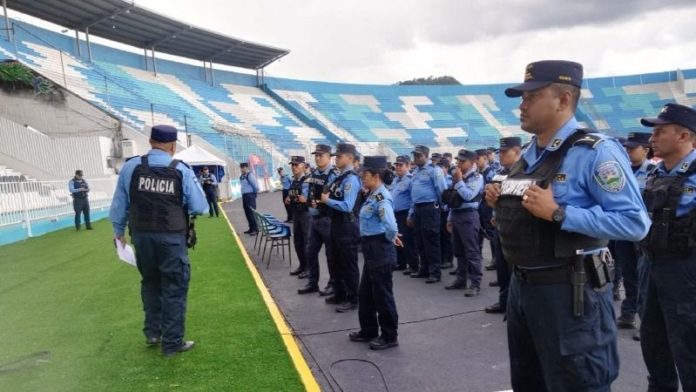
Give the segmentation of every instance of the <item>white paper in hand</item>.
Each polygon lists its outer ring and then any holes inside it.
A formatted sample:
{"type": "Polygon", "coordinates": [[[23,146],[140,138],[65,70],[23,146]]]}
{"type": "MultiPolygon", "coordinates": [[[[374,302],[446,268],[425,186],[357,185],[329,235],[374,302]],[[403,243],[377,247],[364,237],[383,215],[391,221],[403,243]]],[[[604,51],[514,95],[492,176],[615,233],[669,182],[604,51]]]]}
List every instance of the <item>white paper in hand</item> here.
{"type": "Polygon", "coordinates": [[[136,261],[134,252],[133,248],[129,244],[123,245],[120,240],[115,240],[117,252],[117,254],[120,260],[132,266],[136,266],[136,261]]]}

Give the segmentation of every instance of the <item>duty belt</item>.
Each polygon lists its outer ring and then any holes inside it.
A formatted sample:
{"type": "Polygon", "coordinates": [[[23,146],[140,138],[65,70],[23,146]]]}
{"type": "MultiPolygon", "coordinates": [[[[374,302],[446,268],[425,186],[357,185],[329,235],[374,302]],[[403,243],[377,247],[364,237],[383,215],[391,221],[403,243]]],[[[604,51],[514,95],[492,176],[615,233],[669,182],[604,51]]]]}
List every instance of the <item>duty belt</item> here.
{"type": "Polygon", "coordinates": [[[462,213],[478,211],[478,209],[474,208],[463,208],[461,209],[452,209],[452,213],[454,214],[458,214],[462,213]]]}
{"type": "Polygon", "coordinates": [[[571,283],[573,270],[571,265],[561,265],[557,266],[544,268],[527,268],[518,266],[514,266],[513,271],[518,280],[530,284],[548,284],[571,283]]]}

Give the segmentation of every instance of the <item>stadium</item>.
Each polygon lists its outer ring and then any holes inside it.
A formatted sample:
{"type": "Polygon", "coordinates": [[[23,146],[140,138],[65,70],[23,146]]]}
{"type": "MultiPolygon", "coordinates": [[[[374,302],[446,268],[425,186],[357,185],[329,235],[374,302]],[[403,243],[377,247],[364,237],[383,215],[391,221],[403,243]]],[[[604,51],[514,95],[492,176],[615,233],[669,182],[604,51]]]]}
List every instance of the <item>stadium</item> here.
{"type": "MultiPolygon", "coordinates": [[[[254,239],[242,235],[243,221],[239,164],[247,161],[259,179],[259,211],[280,217],[284,214],[277,168],[287,168],[291,156],[309,156],[317,144],[351,143],[364,155],[386,155],[391,162],[422,144],[439,153],[495,147],[503,137],[530,138],[519,126],[519,103],[503,93],[512,83],[416,86],[338,83],[267,76],[266,68],[292,53],[286,49],[235,38],[184,22],[122,0],[3,0],[4,18],[0,23],[0,296],[0,336],[4,343],[0,355],[0,391],[66,390],[241,390],[260,391],[323,390],[447,390],[500,391],[509,389],[504,322],[484,316],[482,309],[496,294],[464,303],[440,292],[420,296],[412,281],[396,281],[402,324],[414,341],[402,340],[401,351],[378,356],[345,344],[345,334],[357,326],[357,316],[326,314],[322,305],[309,304],[294,294],[298,282],[288,280],[288,265],[296,266],[289,239],[282,251],[261,254],[254,239]],[[219,195],[225,220],[199,220],[199,245],[191,253],[192,277],[187,328],[200,343],[198,350],[169,362],[139,346],[141,320],[137,273],[116,260],[108,214],[120,170],[127,158],[148,152],[150,129],[160,123],[178,128],[177,156],[194,167],[216,167],[221,177],[219,195]],[[90,182],[90,206],[94,232],[73,231],[73,209],[67,182],[79,168],[90,182]],[[44,21],[38,25],[8,16],[8,11],[44,21]],[[491,335],[501,337],[490,351],[484,345],[491,335]],[[460,379],[477,379],[464,388],[460,379]]],[[[665,69],[661,72],[584,78],[576,118],[581,126],[619,139],[641,128],[640,117],[653,117],[669,102],[696,108],[696,69],[665,69]]],[[[645,390],[647,373],[641,359],[640,346],[620,332],[621,373],[614,386],[619,391],[645,390]]]]}

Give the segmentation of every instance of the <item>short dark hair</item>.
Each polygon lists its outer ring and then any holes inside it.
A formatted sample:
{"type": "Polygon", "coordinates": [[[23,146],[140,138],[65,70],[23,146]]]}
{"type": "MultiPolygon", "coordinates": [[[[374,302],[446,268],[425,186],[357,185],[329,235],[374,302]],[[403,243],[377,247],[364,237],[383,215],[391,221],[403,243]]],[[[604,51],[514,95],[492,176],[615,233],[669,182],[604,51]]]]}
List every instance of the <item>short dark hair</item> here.
{"type": "Polygon", "coordinates": [[[566,92],[570,93],[572,99],[572,103],[571,103],[573,111],[576,111],[579,101],[581,94],[581,89],[578,87],[573,85],[561,83],[552,83],[550,86],[556,95],[557,96],[561,95],[562,93],[566,92]]]}
{"type": "Polygon", "coordinates": [[[376,169],[378,168],[363,168],[362,171],[364,172],[368,172],[372,175],[375,176],[379,176],[383,183],[389,186],[392,182],[394,177],[394,173],[386,168],[376,169]]]}

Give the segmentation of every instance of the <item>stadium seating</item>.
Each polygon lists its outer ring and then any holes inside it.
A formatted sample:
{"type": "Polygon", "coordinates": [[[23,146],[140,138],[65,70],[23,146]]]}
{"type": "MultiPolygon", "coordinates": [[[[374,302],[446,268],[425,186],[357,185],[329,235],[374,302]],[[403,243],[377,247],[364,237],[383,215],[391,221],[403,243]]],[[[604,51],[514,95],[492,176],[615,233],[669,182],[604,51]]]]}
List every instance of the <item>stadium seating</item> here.
{"type": "MultiPolygon", "coordinates": [[[[152,72],[152,64],[141,55],[101,45],[92,44],[93,62],[77,55],[74,38],[17,21],[16,46],[0,37],[0,59],[16,57],[57,83],[66,84],[69,89],[139,129],[154,122],[167,122],[197,134],[235,159],[246,159],[250,153],[268,160],[279,154],[283,156],[305,151],[314,143],[333,143],[339,140],[367,144],[382,143],[395,153],[408,153],[414,144],[425,144],[437,151],[497,145],[499,137],[523,134],[518,125],[518,100],[504,97],[505,84],[448,86],[364,85],[306,81],[267,77],[263,88],[257,88],[255,75],[216,70],[214,84],[206,80],[202,67],[165,60],[157,60],[157,76],[152,72]],[[220,128],[234,133],[225,143],[220,128]]],[[[585,81],[577,116],[582,125],[616,136],[624,135],[639,127],[639,117],[656,114],[664,103],[674,101],[696,106],[696,94],[686,89],[679,79],[696,80],[696,69],[615,77],[591,78],[585,81]]]]}

